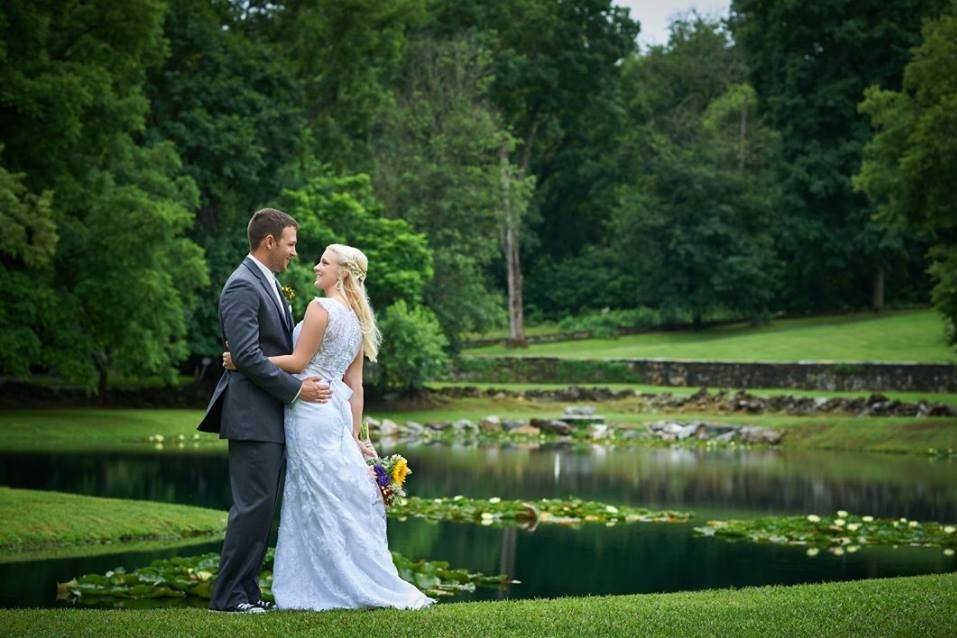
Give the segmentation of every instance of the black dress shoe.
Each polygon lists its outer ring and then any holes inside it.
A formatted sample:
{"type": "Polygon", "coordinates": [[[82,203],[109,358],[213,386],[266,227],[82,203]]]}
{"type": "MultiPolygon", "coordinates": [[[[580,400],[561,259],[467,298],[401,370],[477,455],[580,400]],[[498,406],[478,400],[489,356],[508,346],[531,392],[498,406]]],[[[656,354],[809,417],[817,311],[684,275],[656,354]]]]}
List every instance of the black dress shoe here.
{"type": "Polygon", "coordinates": [[[264,613],[267,611],[255,604],[249,603],[239,603],[238,605],[219,610],[211,609],[210,611],[222,613],[245,613],[249,614],[264,613]]]}
{"type": "Polygon", "coordinates": [[[276,603],[265,601],[260,599],[260,600],[253,604],[258,607],[266,611],[273,611],[277,609],[276,603]]]}

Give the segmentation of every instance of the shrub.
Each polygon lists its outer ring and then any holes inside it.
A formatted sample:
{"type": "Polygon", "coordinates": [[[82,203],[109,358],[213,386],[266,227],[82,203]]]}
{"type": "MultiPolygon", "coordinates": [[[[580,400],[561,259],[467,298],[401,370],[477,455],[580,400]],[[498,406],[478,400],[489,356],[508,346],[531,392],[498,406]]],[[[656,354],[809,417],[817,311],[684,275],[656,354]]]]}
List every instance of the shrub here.
{"type": "Polygon", "coordinates": [[[418,306],[409,307],[402,299],[387,308],[379,321],[383,339],[373,380],[376,386],[387,391],[408,391],[423,387],[425,383],[445,373],[449,361],[445,349],[448,344],[435,315],[430,309],[418,306]]]}

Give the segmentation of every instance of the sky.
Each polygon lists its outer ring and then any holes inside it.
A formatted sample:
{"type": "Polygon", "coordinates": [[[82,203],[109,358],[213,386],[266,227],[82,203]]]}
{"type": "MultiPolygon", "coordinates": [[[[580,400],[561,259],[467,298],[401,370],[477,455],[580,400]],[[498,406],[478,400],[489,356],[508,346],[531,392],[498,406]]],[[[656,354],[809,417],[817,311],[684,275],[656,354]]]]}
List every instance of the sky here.
{"type": "Polygon", "coordinates": [[[638,20],[641,25],[641,31],[638,39],[643,48],[652,44],[663,44],[667,42],[668,36],[668,26],[671,17],[682,14],[692,9],[705,16],[726,17],[731,0],[614,0],[614,4],[629,8],[631,17],[638,20]]]}

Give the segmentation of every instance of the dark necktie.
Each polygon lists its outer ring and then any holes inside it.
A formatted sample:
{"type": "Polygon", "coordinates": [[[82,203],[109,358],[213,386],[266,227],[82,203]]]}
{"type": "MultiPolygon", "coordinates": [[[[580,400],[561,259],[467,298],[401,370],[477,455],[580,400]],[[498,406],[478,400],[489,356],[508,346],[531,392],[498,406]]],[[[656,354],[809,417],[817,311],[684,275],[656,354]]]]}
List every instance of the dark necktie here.
{"type": "Polygon", "coordinates": [[[274,280],[275,285],[279,298],[283,321],[287,330],[290,329],[291,323],[291,317],[288,316],[288,308],[284,300],[285,298],[278,280],[274,280]]]}

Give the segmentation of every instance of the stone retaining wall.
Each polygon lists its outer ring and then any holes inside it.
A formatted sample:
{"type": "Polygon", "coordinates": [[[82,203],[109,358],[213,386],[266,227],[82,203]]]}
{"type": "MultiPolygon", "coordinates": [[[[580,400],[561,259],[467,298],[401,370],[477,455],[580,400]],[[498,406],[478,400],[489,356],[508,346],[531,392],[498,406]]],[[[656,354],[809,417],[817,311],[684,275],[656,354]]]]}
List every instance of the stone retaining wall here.
{"type": "Polygon", "coordinates": [[[957,392],[957,367],[947,364],[853,362],[841,363],[811,362],[747,362],[679,361],[646,359],[624,360],[580,360],[549,357],[494,357],[462,356],[456,361],[454,375],[455,380],[478,382],[579,383],[632,383],[669,386],[748,388],[788,388],[813,390],[957,392]]]}

